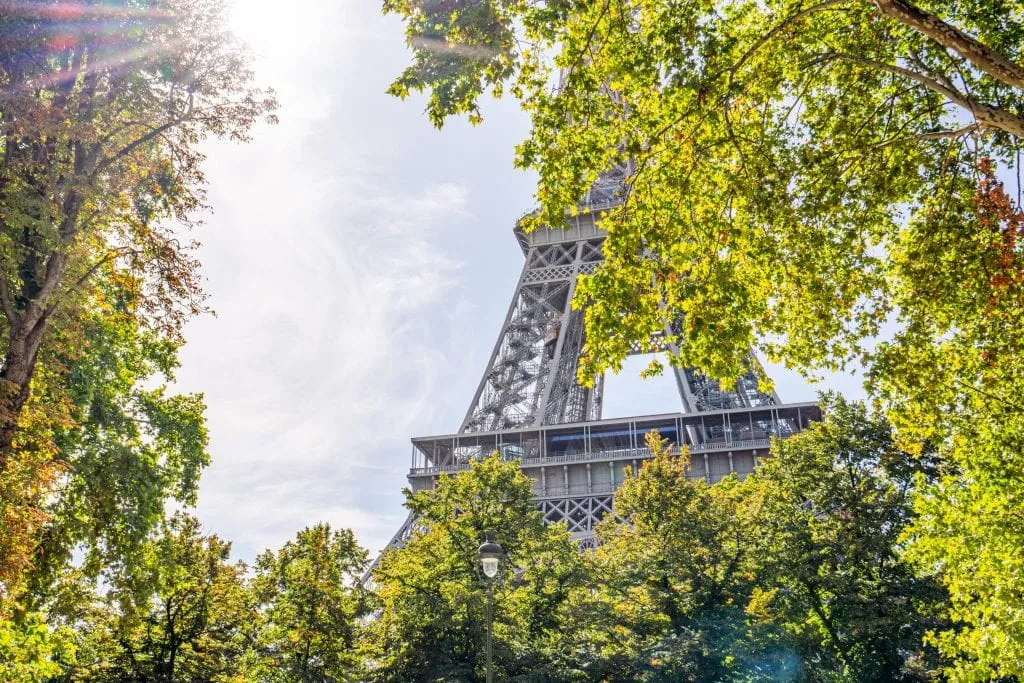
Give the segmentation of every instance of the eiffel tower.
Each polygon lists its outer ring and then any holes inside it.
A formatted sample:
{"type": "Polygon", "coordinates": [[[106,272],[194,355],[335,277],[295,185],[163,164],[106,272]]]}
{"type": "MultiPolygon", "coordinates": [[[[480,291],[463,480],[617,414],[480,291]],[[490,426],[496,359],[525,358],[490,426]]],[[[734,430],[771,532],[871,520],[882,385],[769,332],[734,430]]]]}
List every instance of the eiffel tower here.
{"type": "MultiPolygon", "coordinates": [[[[603,375],[590,388],[577,382],[577,369],[585,336],[582,313],[570,306],[579,275],[593,273],[603,259],[602,244],[607,234],[598,225],[602,212],[619,204],[630,168],[623,167],[602,174],[564,229],[542,228],[526,233],[518,222],[513,231],[526,261],[485,371],[457,434],[413,438],[412,464],[408,476],[412,491],[433,488],[440,474],[468,470],[472,461],[499,452],[502,458],[518,461],[533,483],[533,495],[547,523],[565,522],[581,547],[593,547],[596,522],[612,511],[614,493],[629,471],[635,473],[649,455],[644,436],[655,429],[677,449],[684,444],[691,454],[690,476],[716,482],[733,472],[744,478],[768,452],[772,437],[786,438],[822,416],[817,402],[783,404],[776,394],[761,391],[753,368],[729,391],[693,369],[672,368],[683,410],[661,414],[609,419],[601,419],[603,375]]],[[[414,528],[415,520],[409,518],[388,545],[399,548],[414,528]]],[[[663,344],[661,350],[675,350],[663,344]]]]}

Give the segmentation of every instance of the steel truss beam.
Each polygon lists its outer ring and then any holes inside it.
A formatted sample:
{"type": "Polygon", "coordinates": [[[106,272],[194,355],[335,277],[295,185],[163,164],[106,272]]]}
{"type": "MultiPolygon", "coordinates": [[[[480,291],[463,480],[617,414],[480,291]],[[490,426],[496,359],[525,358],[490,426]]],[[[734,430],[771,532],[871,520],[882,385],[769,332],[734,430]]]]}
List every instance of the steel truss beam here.
{"type": "MultiPolygon", "coordinates": [[[[593,389],[577,383],[577,370],[585,338],[582,312],[573,310],[571,304],[578,276],[593,272],[603,259],[602,236],[570,241],[538,244],[529,247],[513,299],[488,365],[459,432],[492,431],[530,426],[574,423],[600,418],[603,377],[598,378],[593,389]]],[[[727,390],[693,369],[673,368],[683,407],[688,412],[779,404],[778,396],[759,390],[755,361],[751,357],[750,370],[739,379],[734,390],[727,390]]],[[[655,339],[650,346],[675,352],[679,350],[655,339]]]]}
{"type": "Polygon", "coordinates": [[[612,513],[613,505],[613,494],[540,500],[538,506],[546,523],[553,523],[566,522],[569,532],[578,537],[592,535],[597,524],[605,515],[612,513]]]}
{"type": "Polygon", "coordinates": [[[602,258],[601,240],[583,240],[576,242],[547,244],[530,248],[510,307],[487,368],[461,427],[460,432],[492,431],[534,425],[578,422],[600,417],[600,383],[593,390],[576,383],[576,370],[583,344],[583,321],[580,312],[572,310],[571,302],[579,274],[592,272],[602,258]]]}

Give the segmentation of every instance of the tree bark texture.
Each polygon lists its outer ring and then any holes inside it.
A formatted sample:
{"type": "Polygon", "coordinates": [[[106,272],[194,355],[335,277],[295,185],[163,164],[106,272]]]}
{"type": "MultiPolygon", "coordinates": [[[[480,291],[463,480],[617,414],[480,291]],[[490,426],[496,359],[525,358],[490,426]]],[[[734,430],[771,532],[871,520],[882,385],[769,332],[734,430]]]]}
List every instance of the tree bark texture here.
{"type": "Polygon", "coordinates": [[[43,335],[46,329],[46,315],[34,305],[15,321],[11,321],[11,330],[9,336],[9,347],[0,374],[0,473],[4,470],[12,450],[15,433],[19,417],[30,394],[30,388],[43,335]]]}
{"type": "Polygon", "coordinates": [[[1024,91],[1024,68],[956,27],[904,0],[874,0],[876,6],[882,14],[916,30],[934,40],[943,47],[954,51],[969,61],[977,68],[1003,83],[1024,91]]]}

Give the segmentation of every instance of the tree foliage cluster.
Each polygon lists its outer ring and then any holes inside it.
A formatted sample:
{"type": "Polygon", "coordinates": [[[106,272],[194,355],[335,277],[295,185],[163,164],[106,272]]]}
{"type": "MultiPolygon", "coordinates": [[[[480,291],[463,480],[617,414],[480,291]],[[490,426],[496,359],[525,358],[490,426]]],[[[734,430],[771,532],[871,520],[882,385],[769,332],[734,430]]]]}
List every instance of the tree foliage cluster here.
{"type": "Polygon", "coordinates": [[[130,568],[142,541],[161,519],[165,502],[172,498],[186,505],[193,502],[199,473],[208,460],[202,395],[173,395],[166,387],[173,379],[184,320],[205,308],[191,232],[204,205],[201,142],[211,136],[244,141],[257,121],[274,121],[275,96],[254,86],[248,51],[225,30],[225,6],[218,0],[88,0],[72,3],[55,0],[0,1],[0,523],[0,617],[26,606],[11,603],[29,581],[49,582],[77,546],[84,546],[89,572],[116,561],[130,568]]]}
{"type": "MultiPolygon", "coordinates": [[[[94,644],[108,670],[158,676],[163,664],[124,643],[175,641],[182,633],[176,622],[173,635],[162,634],[147,610],[177,605],[174,593],[205,585],[220,607],[236,601],[234,570],[224,564],[228,545],[216,539],[201,539],[194,520],[165,518],[166,508],[194,505],[200,472],[209,461],[203,397],[172,392],[184,321],[205,308],[192,233],[205,206],[201,143],[211,137],[245,141],[255,123],[274,122],[275,94],[254,86],[249,51],[226,30],[226,6],[218,0],[0,0],[0,679],[21,681],[59,675],[76,656],[88,658],[94,644]],[[82,624],[94,618],[110,625],[109,647],[124,647],[116,657],[99,639],[88,647],[76,647],[82,624]],[[97,583],[108,588],[104,600],[119,602],[117,619],[86,594],[97,583]],[[208,569],[192,564],[207,557],[208,569]]],[[[183,604],[181,618],[190,624],[203,620],[183,604]]]]}
{"type": "Polygon", "coordinates": [[[304,530],[280,549],[260,554],[252,568],[229,559],[230,543],[203,532],[197,520],[182,512],[164,520],[142,543],[133,573],[108,572],[102,586],[82,572],[65,574],[39,607],[50,629],[28,618],[11,634],[23,640],[37,639],[38,662],[19,661],[0,647],[0,671],[22,673],[21,680],[118,681],[483,681],[487,594],[474,555],[486,531],[494,530],[507,555],[494,582],[494,664],[498,681],[919,681],[940,679],[945,660],[926,634],[949,626],[949,596],[934,576],[919,575],[900,553],[913,514],[911,495],[935,475],[933,459],[922,460],[898,448],[888,423],[859,405],[829,398],[826,421],[774,446],[772,457],[742,483],[733,476],[713,485],[691,474],[688,456],[652,433],[647,437],[654,456],[621,485],[612,515],[599,524],[599,548],[581,553],[563,524],[546,526],[532,499],[532,485],[517,463],[490,456],[455,476],[442,476],[435,489],[408,494],[407,504],[418,523],[404,546],[384,552],[364,588],[359,579],[370,563],[350,532],[322,524],[304,530]]]}
{"type": "Polygon", "coordinates": [[[258,557],[252,571],[241,562],[230,562],[230,544],[215,535],[204,535],[197,519],[181,512],[165,521],[146,544],[142,576],[130,582],[114,585],[102,594],[55,603],[51,617],[64,621],[73,635],[70,646],[73,656],[58,661],[61,667],[59,679],[78,681],[311,681],[352,680],[354,634],[370,603],[358,580],[367,565],[367,553],[356,544],[350,531],[334,531],[327,523],[304,529],[278,551],[269,550],[258,557]]]}
{"type": "Polygon", "coordinates": [[[538,211],[524,224],[558,226],[585,207],[587,192],[606,169],[627,169],[618,204],[598,213],[607,235],[602,266],[579,282],[575,304],[584,309],[587,333],[579,380],[620,366],[632,349],[668,344],[672,361],[730,383],[745,369],[750,349],[807,374],[858,365],[866,370],[868,387],[910,452],[941,451],[941,475],[920,490],[908,550],[922,572],[934,572],[952,593],[956,627],[934,637],[945,653],[960,659],[965,679],[1023,674],[1020,581],[1024,542],[1017,511],[1024,489],[1020,443],[1024,388],[1024,242],[1019,179],[1015,199],[1001,180],[1019,176],[1024,127],[1024,15],[1018,2],[999,0],[513,0],[384,0],[384,11],[403,18],[413,59],[389,89],[397,97],[427,91],[427,113],[436,125],[457,114],[479,122],[481,96],[511,91],[532,118],[532,134],[518,147],[518,163],[539,172],[538,211]]]}

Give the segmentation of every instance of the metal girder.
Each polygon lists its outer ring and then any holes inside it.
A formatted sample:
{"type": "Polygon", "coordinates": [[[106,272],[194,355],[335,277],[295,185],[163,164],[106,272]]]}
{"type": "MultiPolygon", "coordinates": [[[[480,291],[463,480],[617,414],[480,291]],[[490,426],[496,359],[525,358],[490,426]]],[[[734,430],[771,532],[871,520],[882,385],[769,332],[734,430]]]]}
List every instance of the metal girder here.
{"type": "Polygon", "coordinates": [[[538,502],[538,506],[543,516],[545,523],[549,524],[563,522],[567,524],[569,532],[577,537],[591,536],[598,522],[613,511],[613,494],[581,497],[572,497],[542,500],[538,502]]]}
{"type": "MultiPolygon", "coordinates": [[[[577,383],[577,371],[585,337],[582,311],[572,310],[571,303],[578,277],[593,271],[603,258],[601,247],[603,238],[588,238],[574,241],[541,244],[530,247],[510,308],[488,366],[461,427],[460,432],[494,431],[536,425],[564,424],[600,419],[603,377],[596,378],[593,389],[577,383]]],[[[759,390],[755,362],[751,356],[750,370],[737,381],[735,389],[726,391],[715,381],[692,369],[673,368],[683,408],[688,412],[779,404],[778,396],[759,390]]],[[[646,348],[636,347],[634,353],[642,353],[651,348],[679,352],[675,347],[655,339],[646,348]]]]}
{"type": "Polygon", "coordinates": [[[583,342],[583,323],[581,313],[572,310],[571,303],[578,275],[590,272],[601,259],[600,240],[584,240],[576,242],[546,244],[530,248],[510,307],[487,368],[459,432],[491,431],[540,424],[556,424],[578,422],[600,417],[600,384],[590,389],[576,382],[576,371],[583,342]]]}

